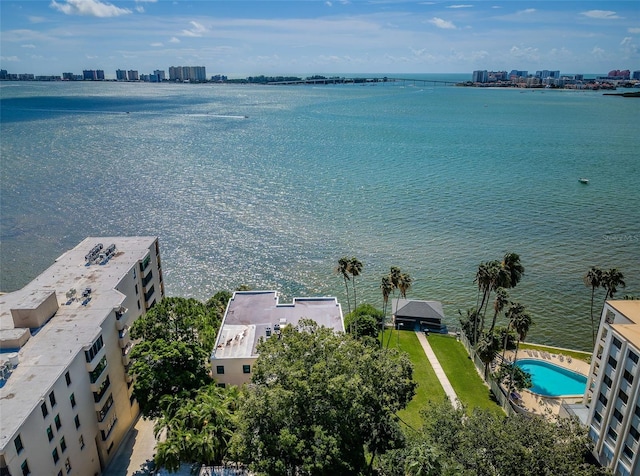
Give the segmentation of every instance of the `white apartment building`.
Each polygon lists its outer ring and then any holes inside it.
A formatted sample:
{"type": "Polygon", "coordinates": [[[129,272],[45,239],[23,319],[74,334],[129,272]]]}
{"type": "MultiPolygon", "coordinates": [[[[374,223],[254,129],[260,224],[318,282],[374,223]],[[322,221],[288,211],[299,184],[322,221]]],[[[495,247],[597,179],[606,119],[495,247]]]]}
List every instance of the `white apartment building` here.
{"type": "Polygon", "coordinates": [[[235,292],[228,304],[211,357],[212,371],[219,385],[243,385],[251,380],[252,366],[258,356],[256,348],[261,339],[276,337],[286,325],[296,326],[301,319],[310,319],[325,327],[344,332],[344,325],[341,307],[335,297],[317,297],[295,298],[291,304],[279,304],[279,294],[275,291],[248,291],[244,292],[235,292]]]}
{"type": "Polygon", "coordinates": [[[101,474],[139,414],[139,407],[132,395],[132,382],[126,371],[132,345],[128,331],[131,324],[164,296],[164,291],[158,243],[155,237],[90,237],[59,257],[51,266],[22,289],[0,296],[0,474],[13,476],[68,475],[90,476],[101,474]]]}
{"type": "Polygon", "coordinates": [[[640,347],[640,300],[612,300],[605,303],[591,365],[587,388],[583,403],[588,406],[587,424],[589,429],[589,434],[595,445],[594,453],[602,465],[611,468],[614,474],[621,476],[640,475],[639,441],[640,437],[640,373],[639,369],[640,347]]]}

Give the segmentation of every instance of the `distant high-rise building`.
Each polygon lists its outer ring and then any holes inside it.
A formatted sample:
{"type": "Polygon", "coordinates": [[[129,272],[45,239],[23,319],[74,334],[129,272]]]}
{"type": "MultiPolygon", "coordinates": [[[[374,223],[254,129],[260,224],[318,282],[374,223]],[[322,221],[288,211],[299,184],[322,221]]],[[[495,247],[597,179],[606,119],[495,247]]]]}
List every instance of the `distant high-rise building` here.
{"type": "Polygon", "coordinates": [[[488,71],[486,70],[475,70],[477,71],[473,71],[472,80],[472,82],[477,83],[486,83],[488,80],[488,71]]]}
{"type": "Polygon", "coordinates": [[[528,76],[528,71],[518,70],[512,70],[509,74],[509,79],[518,78],[524,78],[528,76]]]}
{"type": "Polygon", "coordinates": [[[158,77],[158,81],[163,81],[166,79],[164,70],[154,70],[153,74],[158,77]]]}
{"type": "Polygon", "coordinates": [[[62,75],[62,79],[70,81],[75,79],[75,77],[74,73],[68,72],[64,72],[62,75]]]}
{"type": "Polygon", "coordinates": [[[206,70],[204,66],[200,66],[182,67],[183,66],[173,67],[173,66],[169,68],[169,81],[183,81],[202,82],[206,81],[206,70]]]}
{"type": "Polygon", "coordinates": [[[117,70],[116,71],[116,80],[121,81],[126,81],[127,79],[127,75],[126,70],[123,70],[119,69],[117,70]]]}
{"type": "Polygon", "coordinates": [[[94,81],[92,80],[97,80],[97,75],[95,70],[83,70],[83,80],[89,80],[94,81]]]}
{"type": "Polygon", "coordinates": [[[128,80],[131,81],[138,81],[139,79],[139,75],[137,70],[128,70],[127,75],[128,80]]]}
{"type": "Polygon", "coordinates": [[[640,80],[640,71],[634,71],[632,75],[632,79],[636,80],[640,80]]]}
{"type": "Polygon", "coordinates": [[[630,71],[628,70],[612,70],[607,75],[609,79],[613,79],[626,80],[630,79],[630,71]]]}
{"type": "Polygon", "coordinates": [[[104,81],[105,79],[104,70],[96,70],[96,79],[104,81]]]}

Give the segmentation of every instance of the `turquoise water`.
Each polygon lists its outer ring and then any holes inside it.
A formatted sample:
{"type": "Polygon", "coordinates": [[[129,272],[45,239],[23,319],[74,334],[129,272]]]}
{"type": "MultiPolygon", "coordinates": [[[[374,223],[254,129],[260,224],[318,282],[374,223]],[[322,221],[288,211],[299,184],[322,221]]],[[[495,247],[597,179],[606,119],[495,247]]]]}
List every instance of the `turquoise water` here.
{"type": "Polygon", "coordinates": [[[89,235],[148,234],[160,236],[167,294],[207,298],[220,288],[233,289],[242,284],[282,291],[287,299],[297,295],[336,295],[346,309],[343,281],[332,272],[340,256],[357,256],[365,265],[358,283],[358,298],[382,306],[378,280],[394,264],[416,279],[408,298],[442,300],[450,329],[457,322],[457,312],[476,303],[474,276],[478,263],[514,251],[520,253],[527,275],[511,295],[529,307],[536,321],[526,340],[587,350],[590,346],[589,291],[581,281],[589,266],[618,267],[625,273],[628,293],[640,295],[640,140],[637,133],[640,101],[587,92],[498,90],[419,85],[291,87],[93,83],[0,83],[1,117],[0,289],[7,291],[24,285],[66,250],[89,235]],[[589,177],[590,185],[579,184],[578,177],[589,177]]]}
{"type": "Polygon", "coordinates": [[[587,378],[580,374],[569,370],[548,362],[534,359],[519,359],[515,363],[526,372],[530,373],[533,385],[529,390],[534,393],[545,396],[555,397],[559,396],[578,395],[584,394],[586,386],[587,378]]]}

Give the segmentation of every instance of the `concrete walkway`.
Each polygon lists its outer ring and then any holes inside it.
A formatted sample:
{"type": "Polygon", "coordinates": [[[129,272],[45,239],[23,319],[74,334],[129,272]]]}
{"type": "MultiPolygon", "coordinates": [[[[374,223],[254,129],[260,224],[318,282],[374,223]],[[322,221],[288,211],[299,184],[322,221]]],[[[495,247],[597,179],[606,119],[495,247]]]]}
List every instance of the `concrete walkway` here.
{"type": "Polygon", "coordinates": [[[427,339],[423,332],[416,332],[419,341],[422,346],[424,351],[440,382],[446,394],[454,406],[459,406],[459,401],[455,392],[440,364],[427,339]]]}

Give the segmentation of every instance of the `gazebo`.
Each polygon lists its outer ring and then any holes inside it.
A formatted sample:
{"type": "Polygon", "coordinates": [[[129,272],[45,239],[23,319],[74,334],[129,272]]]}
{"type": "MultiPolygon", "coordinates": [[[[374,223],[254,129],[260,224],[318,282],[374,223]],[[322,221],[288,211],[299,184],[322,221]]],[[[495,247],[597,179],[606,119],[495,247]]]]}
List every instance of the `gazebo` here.
{"type": "Polygon", "coordinates": [[[446,325],[442,323],[444,315],[442,304],[438,301],[414,300],[401,299],[394,300],[392,305],[394,324],[396,328],[427,332],[441,333],[446,334],[448,331],[446,325]]]}

